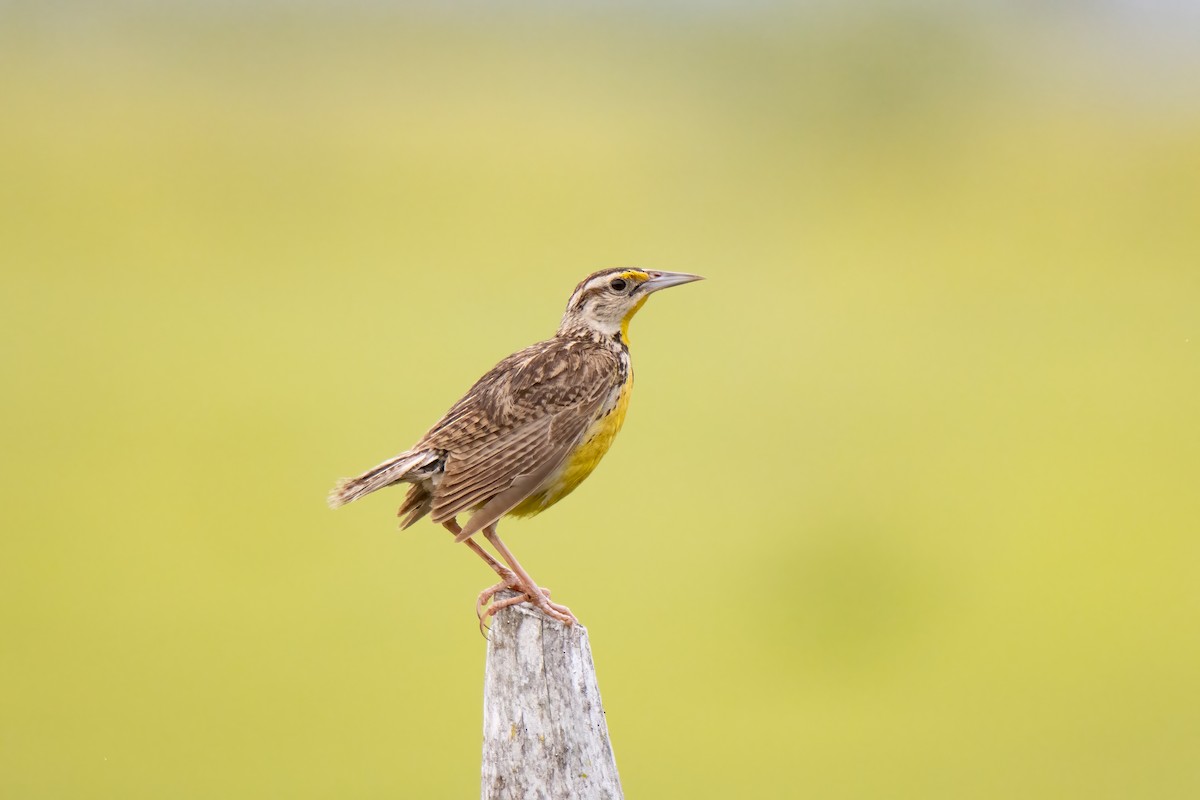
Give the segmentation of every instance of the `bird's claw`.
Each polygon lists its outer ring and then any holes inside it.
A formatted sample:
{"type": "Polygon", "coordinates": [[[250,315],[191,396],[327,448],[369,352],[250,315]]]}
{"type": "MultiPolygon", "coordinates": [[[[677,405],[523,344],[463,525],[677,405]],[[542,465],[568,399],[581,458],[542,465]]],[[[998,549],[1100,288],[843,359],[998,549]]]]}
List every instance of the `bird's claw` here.
{"type": "Polygon", "coordinates": [[[481,631],[486,636],[487,629],[486,620],[504,608],[528,602],[548,616],[558,620],[569,626],[579,622],[567,607],[550,601],[551,590],[540,587],[534,587],[534,593],[516,583],[514,575],[514,582],[501,582],[481,592],[477,600],[476,609],[481,631]],[[493,602],[494,595],[505,590],[516,592],[514,596],[493,602]]]}
{"type": "Polygon", "coordinates": [[[479,595],[476,602],[476,612],[481,632],[486,638],[489,627],[485,624],[486,619],[501,608],[526,600],[528,597],[524,590],[517,581],[516,576],[509,572],[502,581],[482,591],[479,595]],[[500,592],[506,590],[518,593],[514,598],[507,598],[496,603],[492,602],[495,595],[500,592]]]}

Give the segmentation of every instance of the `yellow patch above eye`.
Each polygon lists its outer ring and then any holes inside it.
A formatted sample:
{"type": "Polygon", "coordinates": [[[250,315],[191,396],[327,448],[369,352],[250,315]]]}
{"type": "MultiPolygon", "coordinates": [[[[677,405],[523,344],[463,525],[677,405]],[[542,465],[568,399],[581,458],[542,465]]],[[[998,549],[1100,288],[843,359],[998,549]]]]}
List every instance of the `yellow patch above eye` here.
{"type": "Polygon", "coordinates": [[[649,277],[646,272],[634,269],[632,270],[628,270],[615,277],[617,277],[625,280],[631,280],[644,281],[649,277]]]}

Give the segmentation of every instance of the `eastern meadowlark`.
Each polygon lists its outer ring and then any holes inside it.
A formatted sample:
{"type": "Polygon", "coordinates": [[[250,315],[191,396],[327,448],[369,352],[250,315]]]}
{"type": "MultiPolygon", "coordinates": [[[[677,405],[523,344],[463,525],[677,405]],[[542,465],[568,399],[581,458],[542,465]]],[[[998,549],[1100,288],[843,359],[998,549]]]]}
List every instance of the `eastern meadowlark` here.
{"type": "Polygon", "coordinates": [[[413,447],[354,478],[340,480],[328,498],[333,509],[387,486],[399,483],[412,484],[398,512],[404,529],[428,514],[476,552],[500,577],[500,582],[478,595],[477,610],[481,621],[504,606],[526,601],[567,625],[577,621],[567,607],[550,601],[549,592],[536,584],[497,535],[496,526],[502,516],[530,516],[543,511],[570,493],[591,473],[611,445],[625,418],[632,385],[628,330],[631,319],[654,291],[702,279],[697,275],[626,268],[596,271],[578,284],[570,298],[556,335],[507,357],[483,376],[413,447]],[[471,537],[481,531],[508,566],[502,565],[471,537]],[[517,596],[493,602],[494,595],[507,588],[517,596]],[[472,515],[461,528],[455,517],[466,512],[472,515]]]}

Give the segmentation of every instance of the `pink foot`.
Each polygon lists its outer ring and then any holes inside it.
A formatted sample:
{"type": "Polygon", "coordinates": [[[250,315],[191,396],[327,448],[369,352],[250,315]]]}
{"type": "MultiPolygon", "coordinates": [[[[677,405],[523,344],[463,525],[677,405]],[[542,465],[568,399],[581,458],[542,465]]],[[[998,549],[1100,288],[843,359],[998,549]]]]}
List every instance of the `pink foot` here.
{"type": "Polygon", "coordinates": [[[503,609],[526,601],[547,615],[562,622],[568,626],[579,622],[567,607],[550,601],[550,590],[539,587],[534,587],[536,594],[520,587],[497,585],[482,593],[477,607],[481,623],[488,617],[503,609]],[[485,608],[485,594],[489,600],[498,590],[509,589],[519,594],[493,603],[485,608]]]}
{"type": "Polygon", "coordinates": [[[528,599],[524,589],[513,576],[512,580],[504,580],[482,591],[477,598],[476,609],[477,615],[481,620],[495,611],[488,612],[488,607],[497,593],[504,591],[512,591],[517,593],[517,598],[508,598],[492,605],[492,609],[502,608],[524,600],[528,599]]]}

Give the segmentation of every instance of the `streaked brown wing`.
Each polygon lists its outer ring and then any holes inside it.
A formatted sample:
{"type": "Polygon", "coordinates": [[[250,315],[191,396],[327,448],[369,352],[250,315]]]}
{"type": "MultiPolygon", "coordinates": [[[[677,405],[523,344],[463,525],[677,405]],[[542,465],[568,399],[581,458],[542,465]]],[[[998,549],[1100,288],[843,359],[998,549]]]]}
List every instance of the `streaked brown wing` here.
{"type": "MultiPolygon", "coordinates": [[[[478,508],[478,512],[464,526],[461,538],[465,538],[498,519],[535,491],[562,463],[576,445],[599,405],[597,401],[586,408],[579,408],[561,412],[547,422],[539,421],[505,439],[498,449],[463,459],[454,471],[461,478],[451,485],[450,492],[439,491],[433,510],[433,520],[438,522],[458,514],[478,508]]],[[[441,489],[445,490],[449,479],[444,479],[441,489]]]]}
{"type": "Polygon", "coordinates": [[[521,428],[501,436],[484,446],[451,459],[447,465],[447,471],[438,495],[435,514],[456,513],[478,506],[495,494],[507,488],[515,476],[523,471],[523,465],[541,463],[556,445],[551,436],[553,417],[549,416],[532,420],[521,428]]]}
{"type": "Polygon", "coordinates": [[[558,467],[576,444],[609,392],[620,383],[619,360],[604,348],[587,343],[550,340],[511,356],[482,378],[463,399],[426,435],[425,445],[448,451],[445,472],[437,491],[432,510],[433,521],[441,522],[466,511],[485,508],[468,523],[471,533],[494,521],[530,494],[558,467]]]}

